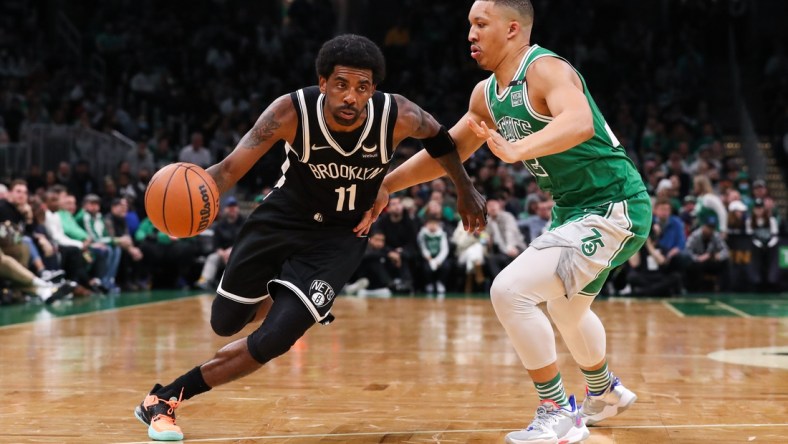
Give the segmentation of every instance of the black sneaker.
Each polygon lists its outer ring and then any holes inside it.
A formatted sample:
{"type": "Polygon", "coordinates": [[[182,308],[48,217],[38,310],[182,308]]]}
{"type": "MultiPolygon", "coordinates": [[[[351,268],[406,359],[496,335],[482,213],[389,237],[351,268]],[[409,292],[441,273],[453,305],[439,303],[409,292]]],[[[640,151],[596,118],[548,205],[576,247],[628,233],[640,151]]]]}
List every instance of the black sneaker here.
{"type": "Polygon", "coordinates": [[[62,299],[73,293],[73,292],[76,287],[76,283],[68,281],[57,286],[49,297],[44,300],[45,304],[50,305],[57,301],[62,299]]]}
{"type": "Polygon", "coordinates": [[[167,441],[179,441],[183,439],[183,434],[179,426],[176,425],[175,410],[179,405],[181,400],[172,396],[168,401],[160,398],[153,393],[162,388],[161,384],[156,384],[151,391],[140,404],[135,409],[134,413],[136,418],[143,423],[148,426],[148,435],[152,440],[167,441]]]}

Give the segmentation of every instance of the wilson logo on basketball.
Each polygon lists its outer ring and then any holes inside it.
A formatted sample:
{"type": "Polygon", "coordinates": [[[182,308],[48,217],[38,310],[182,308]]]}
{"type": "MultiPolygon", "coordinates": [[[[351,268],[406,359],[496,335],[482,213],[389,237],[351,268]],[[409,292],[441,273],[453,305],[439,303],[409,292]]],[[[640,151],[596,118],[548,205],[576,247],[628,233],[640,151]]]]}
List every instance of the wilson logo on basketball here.
{"type": "Polygon", "coordinates": [[[203,204],[203,208],[199,211],[200,219],[198,229],[199,232],[207,228],[210,222],[211,212],[211,208],[209,196],[207,187],[203,184],[198,186],[203,204]]]}
{"type": "Polygon", "coordinates": [[[327,282],[320,280],[314,280],[310,286],[309,297],[316,307],[323,307],[334,299],[335,293],[332,287],[327,282]]]}

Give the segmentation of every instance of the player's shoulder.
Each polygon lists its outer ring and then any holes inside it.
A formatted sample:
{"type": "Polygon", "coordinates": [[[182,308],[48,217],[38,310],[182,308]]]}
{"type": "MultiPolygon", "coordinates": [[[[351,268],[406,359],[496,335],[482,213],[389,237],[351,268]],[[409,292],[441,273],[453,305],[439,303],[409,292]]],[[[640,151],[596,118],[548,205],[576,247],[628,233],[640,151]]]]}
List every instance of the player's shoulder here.
{"type": "Polygon", "coordinates": [[[558,78],[568,77],[576,75],[576,71],[568,62],[556,55],[549,54],[545,56],[539,57],[529,64],[526,73],[526,78],[529,83],[536,81],[552,81],[558,78]]]}
{"type": "Polygon", "coordinates": [[[486,97],[489,78],[485,78],[477,83],[472,90],[469,102],[469,110],[475,112],[476,114],[483,115],[487,113],[486,97]]]}

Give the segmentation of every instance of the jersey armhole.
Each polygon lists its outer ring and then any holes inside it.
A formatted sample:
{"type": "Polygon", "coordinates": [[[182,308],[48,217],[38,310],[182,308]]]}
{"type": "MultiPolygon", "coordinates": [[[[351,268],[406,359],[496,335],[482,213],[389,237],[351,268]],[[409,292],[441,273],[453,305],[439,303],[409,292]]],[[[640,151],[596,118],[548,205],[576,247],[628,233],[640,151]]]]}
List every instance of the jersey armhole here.
{"type": "Polygon", "coordinates": [[[382,160],[387,164],[393,157],[393,155],[397,147],[394,144],[393,137],[398,115],[398,106],[396,100],[390,94],[386,93],[383,109],[381,116],[382,120],[380,128],[381,128],[381,146],[382,144],[381,154],[385,156],[382,160]]]}
{"type": "Polygon", "coordinates": [[[291,93],[290,97],[296,110],[297,120],[297,126],[295,136],[292,144],[286,144],[286,147],[294,152],[301,162],[307,162],[309,155],[309,147],[308,120],[307,111],[303,88],[291,93]]]}

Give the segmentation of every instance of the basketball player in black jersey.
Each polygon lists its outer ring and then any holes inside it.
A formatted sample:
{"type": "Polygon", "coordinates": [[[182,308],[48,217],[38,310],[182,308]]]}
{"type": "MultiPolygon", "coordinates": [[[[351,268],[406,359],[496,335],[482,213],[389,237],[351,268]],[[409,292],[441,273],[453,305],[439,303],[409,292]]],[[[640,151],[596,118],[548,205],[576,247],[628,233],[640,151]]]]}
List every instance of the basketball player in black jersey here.
{"type": "Polygon", "coordinates": [[[135,411],[135,416],[148,426],[149,437],[156,440],[180,440],[184,436],[175,422],[174,408],[183,400],[252,373],[272,359],[284,353],[315,323],[328,324],[333,318],[329,311],[337,294],[358,266],[368,243],[363,230],[355,229],[372,207],[396,146],[407,137],[422,139],[427,151],[441,164],[458,188],[458,209],[467,230],[482,230],[486,222],[484,199],[474,189],[448,133],[432,116],[404,97],[376,91],[376,85],[384,78],[385,66],[383,55],[375,44],[362,36],[342,35],[323,44],[316,61],[319,84],[280,97],[269,106],[231,154],[221,162],[208,169],[222,193],[230,188],[277,142],[284,139],[287,157],[282,167],[283,175],[273,190],[253,212],[241,230],[214,298],[210,326],[221,336],[233,336],[249,323],[266,318],[257,330],[219,350],[213,358],[163,386],[157,384],[135,411]]]}

